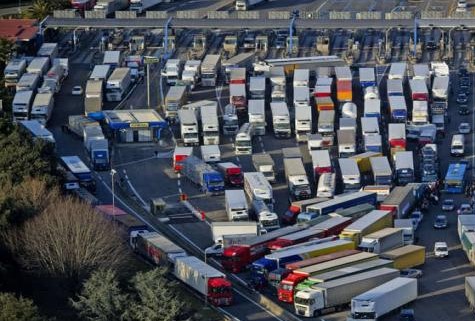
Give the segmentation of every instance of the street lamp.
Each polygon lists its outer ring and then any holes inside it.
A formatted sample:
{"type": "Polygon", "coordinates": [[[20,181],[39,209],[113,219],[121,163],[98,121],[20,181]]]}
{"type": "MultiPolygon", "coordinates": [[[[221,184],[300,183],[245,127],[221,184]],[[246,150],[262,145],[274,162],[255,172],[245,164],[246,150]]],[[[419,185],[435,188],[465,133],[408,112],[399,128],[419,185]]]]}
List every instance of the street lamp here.
{"type": "Polygon", "coordinates": [[[111,177],[112,196],[112,214],[114,220],[115,212],[115,199],[114,176],[118,172],[114,169],[111,169],[110,173],[111,177]]]}

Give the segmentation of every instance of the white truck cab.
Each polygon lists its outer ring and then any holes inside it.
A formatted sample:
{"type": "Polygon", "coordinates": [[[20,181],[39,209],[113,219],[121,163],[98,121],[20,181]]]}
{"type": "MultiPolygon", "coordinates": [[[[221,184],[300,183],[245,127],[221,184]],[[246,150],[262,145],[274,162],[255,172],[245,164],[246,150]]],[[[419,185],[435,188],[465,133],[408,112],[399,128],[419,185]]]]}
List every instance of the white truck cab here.
{"type": "Polygon", "coordinates": [[[435,257],[439,257],[441,258],[446,257],[450,254],[449,253],[448,247],[446,242],[435,242],[434,247],[434,253],[435,257]]]}

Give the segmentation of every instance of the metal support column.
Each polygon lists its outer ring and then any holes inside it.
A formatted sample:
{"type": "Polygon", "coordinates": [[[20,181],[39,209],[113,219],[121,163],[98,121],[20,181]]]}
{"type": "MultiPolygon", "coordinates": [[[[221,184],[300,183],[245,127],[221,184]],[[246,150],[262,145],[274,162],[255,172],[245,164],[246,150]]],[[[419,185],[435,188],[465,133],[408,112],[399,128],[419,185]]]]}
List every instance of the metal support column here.
{"type": "Polygon", "coordinates": [[[170,17],[167,21],[164,27],[164,58],[165,60],[169,58],[168,55],[168,30],[170,26],[172,19],[172,17],[170,17]]]}

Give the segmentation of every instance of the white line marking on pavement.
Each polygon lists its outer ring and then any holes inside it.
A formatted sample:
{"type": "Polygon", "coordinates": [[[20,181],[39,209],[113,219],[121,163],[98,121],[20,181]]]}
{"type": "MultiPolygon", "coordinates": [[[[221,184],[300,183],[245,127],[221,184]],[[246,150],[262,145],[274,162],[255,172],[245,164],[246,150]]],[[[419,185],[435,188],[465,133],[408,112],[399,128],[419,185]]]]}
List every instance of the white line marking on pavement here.
{"type": "Polygon", "coordinates": [[[177,184],[180,188],[181,184],[181,181],[179,180],[177,180],[177,184]]]}
{"type": "Polygon", "coordinates": [[[178,189],[180,195],[181,193],[182,195],[182,190],[180,186],[178,189]]]}

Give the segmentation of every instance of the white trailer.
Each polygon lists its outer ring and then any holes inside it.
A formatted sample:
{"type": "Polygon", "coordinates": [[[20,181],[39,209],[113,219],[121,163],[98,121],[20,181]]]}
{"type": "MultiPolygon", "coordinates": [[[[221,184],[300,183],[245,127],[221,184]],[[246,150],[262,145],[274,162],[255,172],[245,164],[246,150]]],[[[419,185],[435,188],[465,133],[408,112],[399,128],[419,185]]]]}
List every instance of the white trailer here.
{"type": "Polygon", "coordinates": [[[273,211],[274,203],[273,195],[273,191],[272,187],[264,175],[260,172],[245,172],[244,175],[244,190],[247,196],[250,201],[256,200],[260,200],[264,201],[271,211],[273,211]]]}
{"type": "Polygon", "coordinates": [[[364,251],[379,254],[393,249],[404,245],[403,230],[398,228],[384,228],[380,230],[366,235],[362,237],[361,243],[359,244],[359,248],[364,251]]]}
{"type": "Polygon", "coordinates": [[[257,236],[259,231],[257,222],[251,221],[247,221],[245,222],[211,222],[211,229],[213,240],[216,244],[223,242],[223,236],[242,235],[252,235],[257,236]]]}
{"type": "Polygon", "coordinates": [[[201,66],[201,85],[205,87],[213,87],[216,85],[216,81],[219,71],[221,67],[220,62],[221,64],[221,55],[215,55],[207,54],[204,59],[201,66]]]}
{"type": "Polygon", "coordinates": [[[445,101],[448,99],[449,85],[449,76],[441,76],[437,77],[434,77],[432,87],[432,95],[434,100],[440,100],[445,101]]]}
{"type": "Polygon", "coordinates": [[[293,87],[293,89],[294,107],[306,106],[310,105],[310,99],[309,88],[305,86],[299,86],[297,87],[293,87]]]}
{"type": "Polygon", "coordinates": [[[302,159],[298,158],[284,158],[284,168],[291,201],[298,200],[306,199],[311,197],[311,191],[309,181],[305,169],[303,165],[302,159]]]}
{"type": "MultiPolygon", "coordinates": [[[[248,207],[245,194],[243,190],[225,190],[225,207],[229,222],[230,221],[247,221],[249,218],[248,207]]],[[[242,231],[240,234],[244,234],[242,231]]]]}
{"type": "Polygon", "coordinates": [[[364,88],[376,86],[376,81],[375,72],[374,68],[359,68],[359,78],[361,87],[364,88]]]}
{"type": "Polygon", "coordinates": [[[16,84],[16,92],[25,91],[36,91],[38,88],[40,80],[40,76],[39,74],[31,73],[24,73],[16,84]]]}
{"type": "Polygon", "coordinates": [[[383,156],[378,157],[371,157],[370,160],[374,183],[374,185],[391,185],[392,183],[393,175],[392,170],[387,157],[383,156]]]}
{"type": "Polygon", "coordinates": [[[171,86],[175,86],[180,79],[181,78],[182,68],[182,63],[180,59],[168,59],[166,63],[164,68],[162,69],[161,74],[162,76],[166,77],[166,79],[167,85],[171,86]]]}
{"type": "Polygon", "coordinates": [[[356,154],[356,134],[354,130],[338,130],[337,132],[338,146],[338,151],[339,157],[343,157],[343,158],[352,156],[356,154]]]}
{"type": "Polygon", "coordinates": [[[474,310],[475,306],[475,277],[471,276],[467,276],[466,278],[465,276],[465,295],[467,300],[469,304],[471,309],[474,310]]]}
{"type": "Polygon", "coordinates": [[[413,151],[400,151],[395,153],[395,171],[397,183],[399,185],[405,185],[414,182],[415,177],[414,164],[413,151]]]}
{"type": "Polygon", "coordinates": [[[265,99],[261,99],[257,100],[253,99],[248,101],[248,116],[249,122],[252,126],[254,131],[254,135],[258,135],[261,136],[265,135],[266,130],[265,107],[265,99]]]}
{"type": "Polygon", "coordinates": [[[131,77],[131,73],[130,68],[125,67],[123,68],[116,68],[107,80],[106,85],[106,97],[108,101],[115,101],[113,102],[121,101],[127,93],[132,82],[131,77]]]}
{"type": "Polygon", "coordinates": [[[334,125],[335,117],[335,111],[333,110],[323,110],[319,112],[318,121],[318,133],[322,134],[323,135],[333,135],[335,129],[334,125]]]}
{"type": "MultiPolygon", "coordinates": [[[[342,107],[341,110],[342,119],[343,118],[349,118],[356,119],[357,117],[357,107],[355,103],[351,102],[345,102],[342,107]]],[[[366,100],[365,102],[365,107],[366,105],[366,100]]]]}
{"type": "Polygon", "coordinates": [[[244,123],[240,128],[236,135],[234,144],[235,146],[235,153],[236,155],[247,154],[252,154],[252,145],[253,129],[252,125],[248,123],[244,123]]]}
{"type": "Polygon", "coordinates": [[[392,280],[354,297],[351,301],[351,314],[347,320],[350,321],[374,321],[380,318],[384,315],[394,310],[411,302],[417,298],[418,294],[418,290],[417,279],[399,277],[392,280]]]}
{"type": "Polygon", "coordinates": [[[219,145],[202,145],[200,147],[202,159],[207,163],[216,163],[221,161],[221,153],[219,147],[219,145]]]}
{"type": "Polygon", "coordinates": [[[35,57],[30,63],[26,69],[27,73],[33,73],[38,74],[42,76],[46,73],[50,66],[50,62],[49,58],[45,57],[35,57]]]}
{"type": "Polygon", "coordinates": [[[381,100],[379,99],[367,99],[365,100],[364,101],[364,117],[374,117],[378,119],[379,121],[381,114],[381,100]]]}
{"type": "Polygon", "coordinates": [[[54,106],[54,100],[53,95],[50,91],[45,93],[38,93],[35,97],[32,107],[31,114],[31,120],[37,120],[40,124],[45,125],[50,120],[54,106]]]}
{"type": "Polygon", "coordinates": [[[291,136],[290,117],[289,111],[286,102],[271,102],[272,120],[273,118],[274,135],[278,138],[288,138],[291,136]]]}
{"type": "Polygon", "coordinates": [[[57,57],[58,53],[58,43],[43,43],[37,53],[37,57],[45,57],[49,58],[51,62],[57,57]]]}
{"type": "Polygon", "coordinates": [[[54,144],[55,140],[53,134],[41,124],[38,121],[34,120],[25,120],[18,122],[29,131],[33,138],[34,139],[41,139],[54,144]]]}
{"type": "Polygon", "coordinates": [[[275,164],[272,158],[269,154],[254,154],[253,156],[252,154],[252,159],[253,165],[256,171],[261,172],[269,182],[274,183],[276,181],[274,169],[275,164]]]}
{"type": "Polygon", "coordinates": [[[224,107],[224,111],[222,116],[223,122],[223,134],[226,135],[236,135],[239,129],[238,122],[238,117],[236,112],[236,108],[231,104],[229,104],[224,107]]]}
{"type": "Polygon", "coordinates": [[[178,115],[180,122],[181,137],[185,146],[191,146],[189,145],[199,146],[199,134],[198,123],[196,115],[194,111],[190,110],[179,110],[178,115]]]}
{"type": "Polygon", "coordinates": [[[102,129],[100,125],[93,125],[89,126],[85,126],[83,129],[83,142],[84,146],[87,151],[91,151],[91,146],[93,141],[101,140],[105,140],[105,138],[102,129]]]}
{"type": "Polygon", "coordinates": [[[295,108],[295,130],[296,138],[297,142],[303,142],[307,141],[307,135],[311,133],[312,129],[312,108],[309,106],[299,106],[295,108]]]}
{"type": "Polygon", "coordinates": [[[220,141],[219,132],[219,124],[217,112],[217,108],[214,104],[213,106],[202,106],[200,111],[202,128],[203,142],[204,145],[219,145],[220,141]]]}
{"type": "Polygon", "coordinates": [[[279,218],[277,214],[271,211],[267,205],[263,200],[254,199],[252,202],[252,209],[255,216],[260,225],[260,227],[264,229],[266,233],[280,228],[279,218]]]}
{"type": "Polygon", "coordinates": [[[373,117],[362,117],[361,120],[362,135],[365,136],[374,135],[378,135],[380,134],[379,127],[379,123],[377,118],[373,117]]]}
{"type": "Polygon", "coordinates": [[[112,68],[110,64],[103,64],[101,65],[95,65],[89,77],[89,79],[94,80],[101,80],[106,81],[109,77],[112,71],[112,68]]]}
{"type": "Polygon", "coordinates": [[[356,133],[357,129],[357,124],[356,119],[350,118],[340,118],[339,123],[339,129],[342,130],[354,130],[356,133]]]}
{"type": "Polygon", "coordinates": [[[266,85],[266,81],[265,77],[261,77],[253,76],[254,77],[250,77],[249,86],[250,98],[253,99],[265,99],[266,85]]]}
{"type": "Polygon", "coordinates": [[[12,104],[13,121],[28,120],[30,114],[31,106],[34,96],[34,92],[30,90],[24,91],[16,92],[12,104]]]}
{"type": "Polygon", "coordinates": [[[336,181],[336,175],[333,173],[324,173],[319,176],[317,188],[316,197],[323,198],[331,198],[333,197],[335,193],[336,181]]]}
{"type": "Polygon", "coordinates": [[[400,62],[396,63],[392,63],[389,71],[388,78],[389,79],[400,79],[404,80],[407,70],[407,64],[404,62],[400,62]]]}
{"type": "Polygon", "coordinates": [[[4,71],[5,87],[15,87],[22,76],[25,73],[27,64],[26,59],[12,59],[7,65],[4,71]]]}
{"type": "Polygon", "coordinates": [[[394,222],[394,226],[395,228],[399,228],[402,230],[403,238],[404,245],[410,245],[414,243],[414,236],[415,238],[414,231],[414,227],[413,220],[411,219],[395,219],[394,222]]]}
{"type": "Polygon", "coordinates": [[[401,79],[388,79],[387,82],[387,95],[390,96],[401,96],[404,94],[403,89],[403,83],[401,79]]]}
{"type": "Polygon", "coordinates": [[[343,180],[344,190],[347,191],[356,190],[360,188],[361,182],[361,177],[358,165],[355,159],[345,158],[340,158],[338,159],[342,182],[343,180]]]}
{"type": "Polygon", "coordinates": [[[417,64],[413,65],[413,72],[412,79],[418,79],[422,80],[426,82],[426,84],[429,84],[430,80],[430,72],[428,64],[417,64]]]}
{"type": "Polygon", "coordinates": [[[189,86],[192,91],[201,79],[201,61],[199,60],[187,60],[185,63],[184,68],[182,74],[182,82],[189,86]]]}
{"type": "Polygon", "coordinates": [[[309,81],[309,77],[310,73],[309,69],[295,69],[294,71],[293,84],[294,87],[307,87],[308,89],[309,81]]]}

